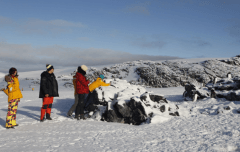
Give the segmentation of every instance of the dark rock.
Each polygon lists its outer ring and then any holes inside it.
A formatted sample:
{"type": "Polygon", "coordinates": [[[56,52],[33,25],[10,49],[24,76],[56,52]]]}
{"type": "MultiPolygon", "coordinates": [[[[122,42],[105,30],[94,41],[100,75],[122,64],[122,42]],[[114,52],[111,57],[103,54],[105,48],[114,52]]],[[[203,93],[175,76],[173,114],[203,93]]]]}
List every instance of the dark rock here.
{"type": "Polygon", "coordinates": [[[227,95],[225,98],[230,101],[240,101],[240,97],[238,94],[237,96],[235,92],[232,92],[228,94],[227,95]]]}
{"type": "Polygon", "coordinates": [[[173,112],[175,113],[169,113],[169,115],[176,116],[180,116],[178,112],[173,112]]]}
{"type": "Polygon", "coordinates": [[[162,113],[165,112],[165,105],[162,105],[160,108],[160,110],[162,113]]]}
{"type": "Polygon", "coordinates": [[[149,95],[151,100],[154,102],[161,103],[159,102],[164,103],[168,103],[166,99],[162,96],[156,95],[149,95]]]}
{"type": "Polygon", "coordinates": [[[223,110],[228,110],[232,109],[228,106],[223,108],[225,109],[223,110]]]}
{"type": "Polygon", "coordinates": [[[114,122],[123,123],[124,122],[124,118],[119,115],[113,110],[108,110],[104,118],[107,122],[114,122]]]}
{"type": "Polygon", "coordinates": [[[143,112],[139,109],[134,109],[133,111],[132,120],[132,124],[135,125],[139,125],[143,122],[145,122],[146,118],[145,120],[145,116],[143,112]]]}
{"type": "Polygon", "coordinates": [[[132,117],[132,109],[125,104],[123,104],[123,106],[118,104],[117,102],[114,106],[117,111],[121,114],[121,116],[126,118],[127,117],[132,117]]]}
{"type": "Polygon", "coordinates": [[[141,103],[140,102],[136,102],[132,97],[131,99],[127,104],[127,106],[131,108],[132,110],[137,109],[139,109],[146,117],[145,111],[141,103]]]}
{"type": "Polygon", "coordinates": [[[147,97],[148,96],[141,96],[140,99],[142,101],[146,101],[147,97]]]}
{"type": "Polygon", "coordinates": [[[153,115],[153,113],[152,112],[147,116],[152,117],[153,115]]]}
{"type": "Polygon", "coordinates": [[[201,92],[195,88],[198,88],[193,84],[189,84],[185,85],[185,90],[183,94],[183,96],[187,102],[190,98],[191,101],[194,101],[194,97],[196,93],[198,95],[197,98],[198,99],[203,99],[208,97],[209,95],[208,93],[204,91],[201,92]]]}

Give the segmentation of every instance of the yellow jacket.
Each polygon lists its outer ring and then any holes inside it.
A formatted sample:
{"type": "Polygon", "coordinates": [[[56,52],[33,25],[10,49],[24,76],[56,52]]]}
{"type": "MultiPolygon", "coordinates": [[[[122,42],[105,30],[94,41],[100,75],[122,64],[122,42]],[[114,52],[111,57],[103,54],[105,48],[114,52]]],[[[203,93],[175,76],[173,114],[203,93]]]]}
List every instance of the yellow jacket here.
{"type": "Polygon", "coordinates": [[[8,95],[8,101],[15,99],[18,99],[23,98],[22,94],[21,94],[19,82],[17,77],[14,77],[13,80],[13,82],[8,82],[8,84],[7,89],[2,90],[7,94],[5,95],[8,95]]]}
{"type": "Polygon", "coordinates": [[[78,94],[76,92],[76,76],[73,76],[73,80],[74,90],[74,95],[78,94]]]}
{"type": "Polygon", "coordinates": [[[109,86],[110,84],[111,83],[107,83],[103,82],[101,78],[100,77],[95,80],[97,81],[95,81],[89,85],[89,91],[91,92],[97,88],[101,86],[109,86]]]}

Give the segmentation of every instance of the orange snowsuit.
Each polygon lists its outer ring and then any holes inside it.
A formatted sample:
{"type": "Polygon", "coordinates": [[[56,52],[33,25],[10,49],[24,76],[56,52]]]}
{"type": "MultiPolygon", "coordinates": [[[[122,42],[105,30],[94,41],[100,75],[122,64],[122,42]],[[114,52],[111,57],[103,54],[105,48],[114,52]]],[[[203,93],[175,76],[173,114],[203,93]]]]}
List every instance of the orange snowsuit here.
{"type": "Polygon", "coordinates": [[[76,92],[76,75],[73,76],[73,82],[72,80],[74,87],[74,95],[78,94],[76,92]]]}

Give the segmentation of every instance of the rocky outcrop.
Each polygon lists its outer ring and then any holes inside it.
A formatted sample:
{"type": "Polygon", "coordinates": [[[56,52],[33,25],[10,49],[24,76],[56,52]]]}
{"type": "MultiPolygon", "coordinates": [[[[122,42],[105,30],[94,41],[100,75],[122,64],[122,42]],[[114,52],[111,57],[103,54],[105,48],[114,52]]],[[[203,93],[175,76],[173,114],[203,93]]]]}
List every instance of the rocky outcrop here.
{"type": "Polygon", "coordinates": [[[216,98],[216,97],[220,98],[224,98],[230,101],[240,101],[240,77],[237,76],[233,78],[228,78],[216,79],[206,84],[206,87],[200,88],[192,84],[188,85],[185,86],[185,91],[183,94],[183,95],[185,98],[185,100],[190,100],[194,101],[194,99],[195,94],[197,94],[198,97],[195,100],[200,99],[202,99],[208,97],[216,98]]]}
{"type": "Polygon", "coordinates": [[[131,85],[131,84],[124,80],[116,79],[110,79],[106,81],[112,81],[112,86],[106,87],[101,87],[96,89],[96,93],[92,96],[93,103],[98,107],[94,114],[88,116],[88,117],[99,120],[110,122],[124,123],[128,124],[139,125],[143,123],[151,123],[151,121],[154,117],[159,116],[169,117],[176,116],[180,116],[178,111],[179,107],[174,104],[170,103],[164,96],[146,92],[146,89],[140,86],[135,85],[131,85]]]}
{"type": "Polygon", "coordinates": [[[216,93],[216,96],[220,98],[225,98],[230,101],[240,101],[240,77],[237,76],[233,78],[226,78],[220,79],[215,83],[213,83],[211,82],[206,85],[210,91],[211,90],[214,89],[216,93]]]}
{"type": "Polygon", "coordinates": [[[132,84],[141,85],[159,88],[166,87],[170,87],[185,86],[185,85],[196,81],[204,86],[210,81],[212,81],[215,77],[222,78],[226,78],[229,73],[231,73],[232,77],[238,76],[240,72],[240,55],[227,60],[207,60],[203,62],[198,62],[194,63],[183,61],[170,61],[172,60],[162,62],[146,61],[140,61],[126,62],[122,64],[117,64],[111,67],[106,67],[98,70],[93,68],[90,69],[87,75],[91,81],[95,80],[100,74],[104,74],[108,78],[117,78],[121,79],[126,80],[132,84]]]}

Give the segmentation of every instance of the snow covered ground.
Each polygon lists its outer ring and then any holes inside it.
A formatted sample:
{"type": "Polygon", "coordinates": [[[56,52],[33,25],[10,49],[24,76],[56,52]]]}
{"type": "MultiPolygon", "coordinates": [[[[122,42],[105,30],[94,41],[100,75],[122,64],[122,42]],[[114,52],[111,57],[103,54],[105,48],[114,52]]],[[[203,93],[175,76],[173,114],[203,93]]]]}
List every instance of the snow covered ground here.
{"type": "MultiPolygon", "coordinates": [[[[196,102],[184,101],[182,95],[184,91],[184,87],[166,88],[145,88],[155,93],[164,95],[170,102],[179,106],[180,117],[172,117],[166,121],[154,121],[154,123],[137,126],[118,123],[112,123],[97,121],[90,119],[78,121],[74,119],[67,118],[66,113],[72,105],[74,101],[73,94],[73,88],[67,88],[62,85],[67,82],[63,79],[70,79],[73,77],[69,74],[76,69],[64,69],[60,70],[56,69],[55,73],[58,78],[60,97],[54,100],[52,112],[53,121],[46,121],[42,123],[39,121],[42,102],[39,98],[39,85],[31,82],[35,81],[39,81],[40,75],[42,71],[36,71],[19,73],[20,87],[25,89],[22,92],[24,98],[20,100],[17,116],[17,123],[20,125],[14,129],[5,130],[5,122],[7,111],[7,96],[2,92],[0,92],[0,151],[52,151],[98,151],[102,152],[127,151],[172,151],[191,152],[200,151],[215,152],[240,151],[240,116],[237,112],[240,107],[240,102],[231,102],[224,99],[215,99],[207,98],[196,102]],[[228,105],[231,110],[224,110],[228,105]],[[33,86],[35,91],[30,91],[33,86]]],[[[6,86],[6,82],[2,81],[4,74],[0,72],[0,88],[6,86]]],[[[133,77],[136,75],[130,75],[127,77],[133,77]]]]}
{"type": "Polygon", "coordinates": [[[19,105],[17,117],[17,122],[20,125],[14,129],[6,130],[4,126],[7,108],[7,97],[4,93],[0,93],[0,142],[0,151],[186,151],[190,152],[197,151],[240,151],[240,131],[239,127],[240,123],[240,116],[236,111],[240,106],[239,102],[231,102],[219,99],[207,99],[196,102],[184,102],[182,96],[184,88],[179,87],[177,88],[171,88],[147,89],[166,96],[167,99],[181,106],[191,110],[187,111],[179,117],[174,117],[168,121],[152,124],[147,124],[138,126],[116,123],[111,123],[96,121],[90,119],[83,121],[79,121],[72,119],[66,117],[66,113],[74,101],[73,96],[73,91],[60,91],[60,97],[55,99],[53,106],[52,113],[53,120],[40,123],[39,121],[41,101],[38,97],[38,91],[22,91],[24,97],[21,101],[19,105]],[[219,114],[215,111],[218,109],[229,105],[232,109],[219,114]],[[210,114],[200,114],[206,111],[210,114]]]}

